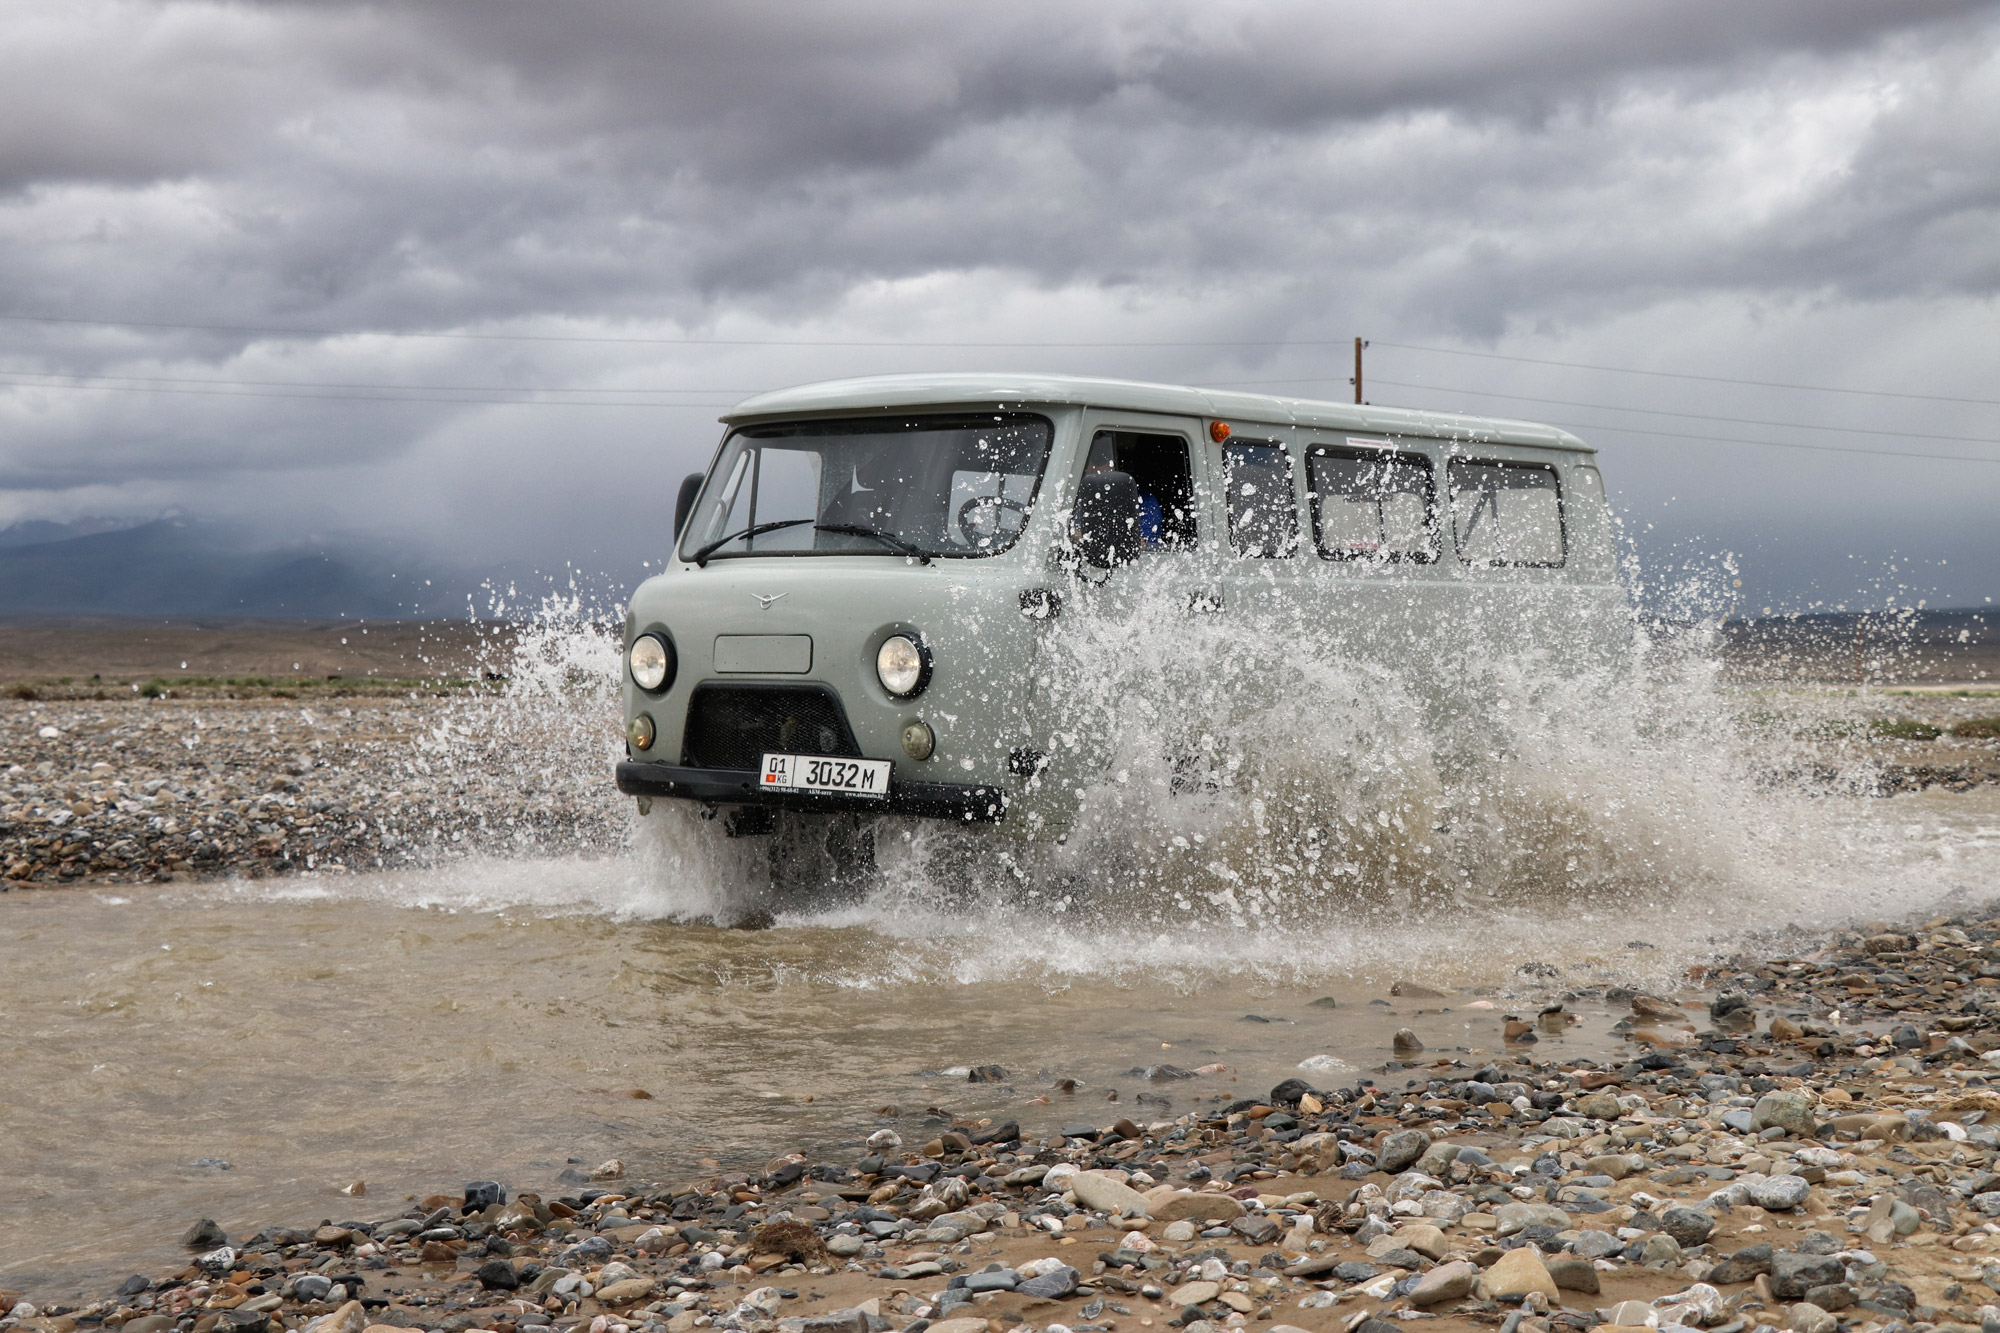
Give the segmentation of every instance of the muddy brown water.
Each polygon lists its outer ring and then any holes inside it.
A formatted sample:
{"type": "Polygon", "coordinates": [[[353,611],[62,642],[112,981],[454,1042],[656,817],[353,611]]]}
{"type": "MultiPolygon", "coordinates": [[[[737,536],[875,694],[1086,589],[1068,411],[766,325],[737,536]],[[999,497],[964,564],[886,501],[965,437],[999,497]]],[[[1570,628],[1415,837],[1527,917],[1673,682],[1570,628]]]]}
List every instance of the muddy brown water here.
{"type": "MultiPolygon", "coordinates": [[[[1032,1132],[1129,1115],[1149,1120],[1256,1093],[1295,1073],[1324,1086],[1405,1077],[1383,1069],[1396,1028],[1414,1028],[1437,1057],[1500,1055],[1502,1015],[1624,977],[1670,988],[1684,964],[1774,929],[1771,903],[1791,901],[1812,922],[1961,904],[2000,887],[2000,797],[1990,788],[1961,796],[1917,795],[1862,806],[1873,874],[1894,891],[1841,902],[1839,884],[1778,884],[1764,900],[1593,910],[1590,903],[1546,901],[1516,912],[1326,922],[1323,930],[1073,923],[1020,904],[977,911],[860,905],[759,930],[721,929],[676,906],[686,894],[642,856],[465,864],[421,876],[360,876],[141,889],[102,886],[0,897],[0,1282],[50,1300],[95,1297],[126,1273],[176,1264],[179,1234],[204,1215],[236,1233],[268,1225],[388,1216],[414,1196],[481,1178],[556,1193],[561,1172],[619,1156],[638,1180],[690,1179],[715,1166],[754,1166],[794,1146],[852,1161],[864,1136],[885,1124],[921,1143],[927,1109],[1018,1120],[1032,1132]],[[1146,1080],[1131,1071],[1159,1064],[1229,1067],[1190,1079],[1146,1080]],[[954,1069],[998,1063],[1004,1083],[972,1083],[954,1069]],[[1439,997],[1390,996],[1399,978],[1441,990],[1439,997]],[[1315,1055],[1341,1060],[1339,1070],[1299,1069],[1315,1055]],[[337,1193],[360,1179],[365,1198],[337,1193]]],[[[1571,1006],[1582,1022],[1534,1048],[1540,1059],[1628,1054],[1600,992],[1571,1006]]]]}

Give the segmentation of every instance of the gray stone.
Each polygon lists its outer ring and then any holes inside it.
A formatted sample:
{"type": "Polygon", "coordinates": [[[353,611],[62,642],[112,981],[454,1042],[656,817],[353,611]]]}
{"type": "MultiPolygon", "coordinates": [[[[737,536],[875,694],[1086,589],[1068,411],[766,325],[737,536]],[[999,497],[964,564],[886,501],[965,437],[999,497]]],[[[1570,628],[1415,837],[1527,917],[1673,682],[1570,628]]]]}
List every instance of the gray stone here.
{"type": "Polygon", "coordinates": [[[1792,1092],[1770,1092],[1761,1097],[1752,1111],[1752,1129],[1761,1130],[1776,1127],[1796,1137],[1813,1138],[1817,1126],[1811,1101],[1803,1094],[1792,1092]]]}
{"type": "Polygon", "coordinates": [[[303,1303],[317,1302],[325,1299],[331,1291],[332,1285],[330,1278],[319,1274],[308,1273],[299,1275],[292,1281],[292,1288],[295,1299],[303,1303]]]}
{"type": "Polygon", "coordinates": [[[1624,1243],[1611,1233],[1599,1230],[1585,1230],[1571,1246],[1571,1251],[1578,1257],[1591,1260],[1610,1257],[1624,1248],[1624,1243]]]}
{"type": "Polygon", "coordinates": [[[1660,1215],[1661,1230],[1682,1247],[1691,1247],[1705,1243],[1714,1229],[1715,1219],[1708,1213],[1685,1207],[1670,1207],[1660,1215]]]}
{"type": "Polygon", "coordinates": [[[520,1284],[518,1275],[511,1262],[507,1258],[496,1257],[487,1260],[478,1266],[473,1275],[483,1290],[516,1290],[520,1284]]]}
{"type": "Polygon", "coordinates": [[[1390,1133],[1383,1139],[1376,1156],[1376,1169],[1392,1174],[1400,1173],[1417,1161],[1431,1145],[1430,1135],[1421,1129],[1407,1129],[1390,1133]]]}
{"type": "Polygon", "coordinates": [[[1526,1202],[1504,1204],[1495,1210],[1497,1236],[1504,1237],[1513,1235],[1531,1226],[1544,1225],[1553,1227],[1558,1231],[1570,1229],[1571,1219],[1567,1212],[1552,1205],[1526,1202]]]}
{"type": "Polygon", "coordinates": [[[1757,1244],[1738,1251],[1714,1267],[1707,1279],[1713,1285],[1733,1284],[1753,1281],[1759,1275],[1772,1272],[1773,1248],[1767,1244],[1757,1244]]]}
{"type": "Polygon", "coordinates": [[[1835,1256],[1806,1254],[1798,1251],[1778,1251],[1772,1256],[1771,1281],[1774,1294],[1782,1300],[1801,1301],[1812,1287],[1841,1283],[1845,1277],[1845,1265],[1835,1256]]]}
{"type": "Polygon", "coordinates": [[[1776,1175],[1751,1185],[1749,1192],[1750,1201],[1769,1211],[1789,1211],[1804,1204],[1810,1192],[1810,1184],[1803,1177],[1795,1175],[1776,1175]]]}
{"type": "Polygon", "coordinates": [[[203,1218],[189,1229],[183,1236],[181,1242],[187,1249],[208,1250],[223,1246],[226,1242],[226,1236],[219,1225],[213,1219],[203,1218]]]}
{"type": "Polygon", "coordinates": [[[807,1317],[802,1322],[800,1333],[869,1333],[870,1326],[867,1314],[859,1309],[846,1309],[807,1317]]]}
{"type": "Polygon", "coordinates": [[[1551,1258],[1546,1265],[1550,1276],[1559,1288],[1594,1295],[1601,1291],[1597,1272],[1592,1262],[1584,1258],[1551,1258]]]}
{"type": "Polygon", "coordinates": [[[1641,1245],[1639,1262],[1646,1267],[1663,1268],[1680,1264],[1682,1257],[1681,1248],[1671,1235],[1656,1233],[1645,1238],[1641,1245]]]}
{"type": "Polygon", "coordinates": [[[1081,1276],[1077,1269],[1067,1266],[1020,1283],[1014,1289],[1018,1294],[1039,1299],[1059,1299],[1073,1294],[1081,1282],[1081,1276]]]}
{"type": "Polygon", "coordinates": [[[838,1234],[828,1238],[825,1243],[829,1253],[842,1258],[852,1258],[861,1254],[867,1245],[867,1241],[860,1235],[838,1234]]]}
{"type": "Polygon", "coordinates": [[[1453,1162],[1457,1160],[1460,1149],[1459,1145],[1443,1141],[1434,1141],[1414,1163],[1414,1169],[1422,1174],[1442,1179],[1453,1162]]]}
{"type": "Polygon", "coordinates": [[[943,1271],[939,1262],[926,1260],[899,1267],[892,1266],[883,1268],[879,1273],[882,1278],[892,1280],[905,1280],[940,1275],[943,1271]]]}
{"type": "Polygon", "coordinates": [[[974,1293],[990,1291],[1010,1291],[1015,1289],[1020,1281],[1018,1274],[1012,1269],[1003,1268],[996,1271],[984,1271],[968,1275],[965,1281],[965,1289],[974,1293]]]}
{"type": "Polygon", "coordinates": [[[1230,1223],[1230,1228],[1252,1245],[1261,1246],[1267,1245],[1276,1240],[1283,1230],[1278,1220],[1267,1214],[1248,1214],[1230,1223]]]}

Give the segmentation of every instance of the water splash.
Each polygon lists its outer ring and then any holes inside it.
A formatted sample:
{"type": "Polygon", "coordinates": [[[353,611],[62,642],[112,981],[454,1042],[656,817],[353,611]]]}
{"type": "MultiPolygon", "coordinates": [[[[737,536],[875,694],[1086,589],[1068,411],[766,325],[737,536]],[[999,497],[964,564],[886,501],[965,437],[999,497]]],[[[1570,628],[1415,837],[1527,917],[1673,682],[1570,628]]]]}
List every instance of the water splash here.
{"type": "MultiPolygon", "coordinates": [[[[1917,839],[1889,827],[1860,756],[1832,775],[1809,739],[1832,705],[1808,695],[1758,699],[1721,681],[1718,650],[1727,566],[1700,571],[1675,593],[1683,619],[1630,619],[1615,636],[1591,636],[1571,604],[1531,589],[1462,601],[1450,621],[1415,603],[1369,617],[1328,615],[1325,605],[1243,598],[1227,617],[1190,615],[1184,595],[1162,579],[1074,599],[1022,705],[1077,790],[1079,809],[1062,842],[1026,843],[1009,830],[892,818],[782,818],[776,836],[733,839],[708,811],[664,800],[642,819],[609,783],[618,746],[618,638],[612,618],[577,596],[548,598],[511,644],[505,691],[455,702],[417,749],[420,759],[449,766],[469,805],[485,791],[529,785],[548,798],[536,827],[493,830],[482,860],[405,887],[419,901],[501,904],[668,920],[862,929],[885,941],[884,955],[839,971],[843,984],[1172,973],[1300,978],[1399,966],[1464,977],[1540,960],[1662,975],[1752,932],[1904,912],[1994,885],[1995,847],[1976,827],[1934,827],[1917,839]]],[[[1022,818],[1045,809],[1031,793],[1022,818]]]]}

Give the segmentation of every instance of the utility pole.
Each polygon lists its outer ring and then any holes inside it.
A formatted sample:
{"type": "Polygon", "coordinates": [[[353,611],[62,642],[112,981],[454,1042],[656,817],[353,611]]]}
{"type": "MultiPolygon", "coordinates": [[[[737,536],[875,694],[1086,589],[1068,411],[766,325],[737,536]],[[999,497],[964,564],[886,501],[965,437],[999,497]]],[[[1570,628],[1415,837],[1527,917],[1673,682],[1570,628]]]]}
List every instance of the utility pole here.
{"type": "Polygon", "coordinates": [[[1359,405],[1364,403],[1363,384],[1363,350],[1369,344],[1362,338],[1357,336],[1354,340],[1354,373],[1351,381],[1354,387],[1354,403],[1359,405]]]}

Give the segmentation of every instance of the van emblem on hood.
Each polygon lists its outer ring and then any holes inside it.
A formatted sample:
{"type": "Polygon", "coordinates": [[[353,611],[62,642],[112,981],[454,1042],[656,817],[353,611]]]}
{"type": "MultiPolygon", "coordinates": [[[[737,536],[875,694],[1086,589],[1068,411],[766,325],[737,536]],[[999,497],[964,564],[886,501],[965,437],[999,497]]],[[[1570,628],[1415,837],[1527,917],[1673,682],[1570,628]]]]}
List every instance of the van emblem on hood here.
{"type": "Polygon", "coordinates": [[[787,591],[775,594],[751,594],[759,603],[761,610],[769,610],[776,601],[788,595],[787,591]]]}

